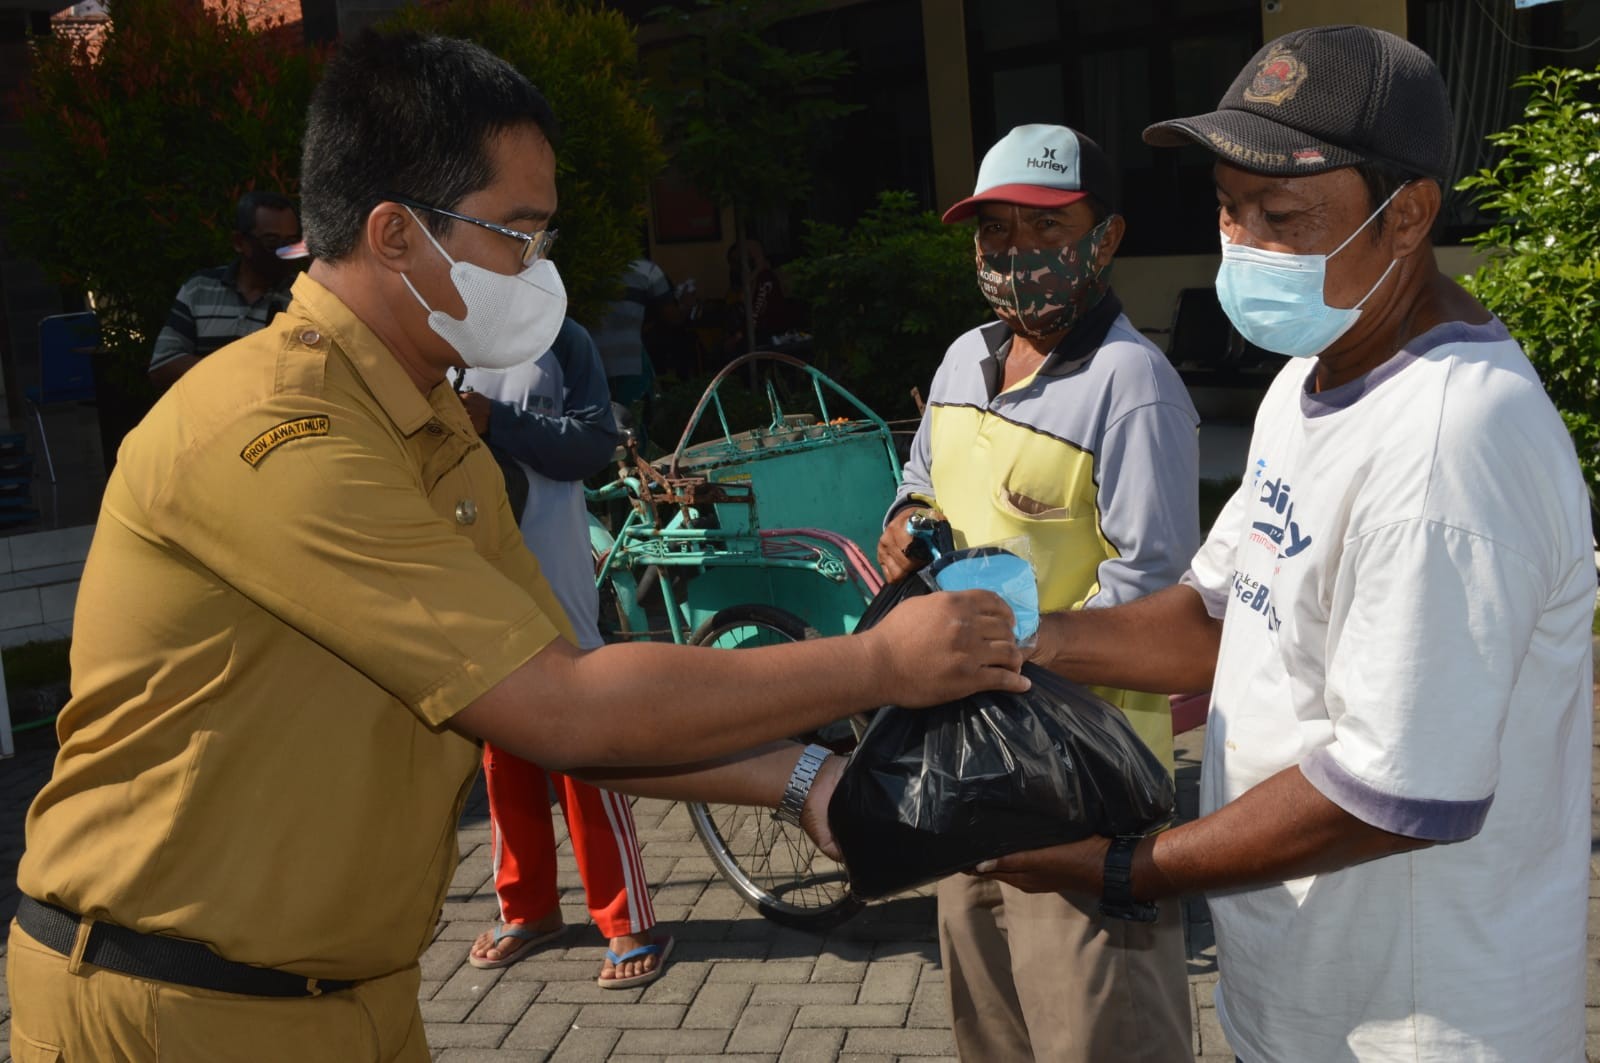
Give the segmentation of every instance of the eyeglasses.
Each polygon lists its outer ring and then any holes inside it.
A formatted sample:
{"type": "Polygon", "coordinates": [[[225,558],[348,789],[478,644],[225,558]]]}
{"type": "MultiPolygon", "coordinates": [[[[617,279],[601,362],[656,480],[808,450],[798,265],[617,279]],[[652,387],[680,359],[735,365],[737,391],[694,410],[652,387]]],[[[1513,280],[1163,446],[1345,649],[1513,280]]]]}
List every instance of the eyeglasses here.
{"type": "Polygon", "coordinates": [[[525,267],[547,257],[551,247],[558,235],[556,230],[547,229],[529,234],[484,220],[427,204],[401,196],[391,196],[391,201],[413,208],[430,212],[475,225],[522,242],[521,264],[525,267]]]}

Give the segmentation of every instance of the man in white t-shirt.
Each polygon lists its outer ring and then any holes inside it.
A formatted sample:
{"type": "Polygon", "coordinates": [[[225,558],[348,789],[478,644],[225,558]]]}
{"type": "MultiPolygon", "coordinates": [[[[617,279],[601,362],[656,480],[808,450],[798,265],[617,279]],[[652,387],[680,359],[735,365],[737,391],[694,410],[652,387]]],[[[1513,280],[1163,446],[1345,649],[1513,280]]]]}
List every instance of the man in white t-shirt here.
{"type": "Polygon", "coordinates": [[[1218,1019],[1243,1063],[1342,1061],[1582,1061],[1584,1053],[1585,928],[1590,847],[1591,624],[1595,595],[1590,515],[1572,444],[1527,359],[1501,323],[1437,268],[1429,236],[1450,171],[1452,121],[1444,82],[1426,54],[1387,32],[1348,26],[1299,30],[1268,44],[1243,70],[1214,113],[1152,125],[1144,138],[1159,147],[1198,142],[1213,151],[1223,253],[1217,281],[1220,302],[1248,341],[1291,357],[1260,406],[1243,481],[1180,584],[1121,607],[1047,617],[1039,657],[1081,680],[1146,690],[1212,690],[1199,819],[1148,839],[1097,839],[986,862],[975,871],[1028,890],[1090,890],[1118,909],[1206,890],[1219,946],[1218,1019]]]}

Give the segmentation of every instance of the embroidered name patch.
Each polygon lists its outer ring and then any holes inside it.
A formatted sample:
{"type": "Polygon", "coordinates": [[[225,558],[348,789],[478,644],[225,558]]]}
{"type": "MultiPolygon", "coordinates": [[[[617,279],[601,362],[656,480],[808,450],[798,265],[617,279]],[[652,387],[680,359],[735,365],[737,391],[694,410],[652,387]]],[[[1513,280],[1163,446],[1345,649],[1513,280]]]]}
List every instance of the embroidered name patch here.
{"type": "Polygon", "coordinates": [[[305,417],[283,422],[264,432],[249,443],[240,453],[240,457],[250,466],[255,468],[273,450],[285,443],[298,438],[327,435],[330,430],[330,418],[325,415],[305,417]]]}

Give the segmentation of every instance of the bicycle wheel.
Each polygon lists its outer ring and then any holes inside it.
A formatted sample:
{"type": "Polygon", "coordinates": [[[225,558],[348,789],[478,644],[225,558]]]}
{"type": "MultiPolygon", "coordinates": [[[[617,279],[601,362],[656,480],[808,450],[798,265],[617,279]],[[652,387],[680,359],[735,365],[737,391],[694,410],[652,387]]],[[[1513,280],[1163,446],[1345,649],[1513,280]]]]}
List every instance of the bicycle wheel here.
{"type": "MultiPolygon", "coordinates": [[[[845,867],[820,852],[803,829],[776,821],[770,809],[736,805],[689,803],[687,807],[696,831],[720,873],[742,898],[769,920],[785,926],[817,932],[825,931],[849,919],[864,906],[850,891],[845,867]]],[[[759,605],[740,605],[721,610],[694,632],[692,644],[734,649],[799,641],[816,634],[801,619],[781,609],[759,605]]],[[[846,755],[855,747],[855,732],[849,721],[841,721],[796,739],[816,743],[846,755]]]]}

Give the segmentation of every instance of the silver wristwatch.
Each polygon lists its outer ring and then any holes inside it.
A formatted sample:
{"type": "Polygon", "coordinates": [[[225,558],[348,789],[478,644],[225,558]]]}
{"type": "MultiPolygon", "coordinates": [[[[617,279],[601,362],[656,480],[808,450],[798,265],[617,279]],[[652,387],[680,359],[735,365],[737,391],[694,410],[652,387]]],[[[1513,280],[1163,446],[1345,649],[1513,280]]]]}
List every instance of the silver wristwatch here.
{"type": "Polygon", "coordinates": [[[805,802],[820,767],[831,754],[830,750],[820,745],[812,744],[806,747],[795,766],[779,805],[774,813],[774,818],[780,822],[798,826],[805,802]]]}

